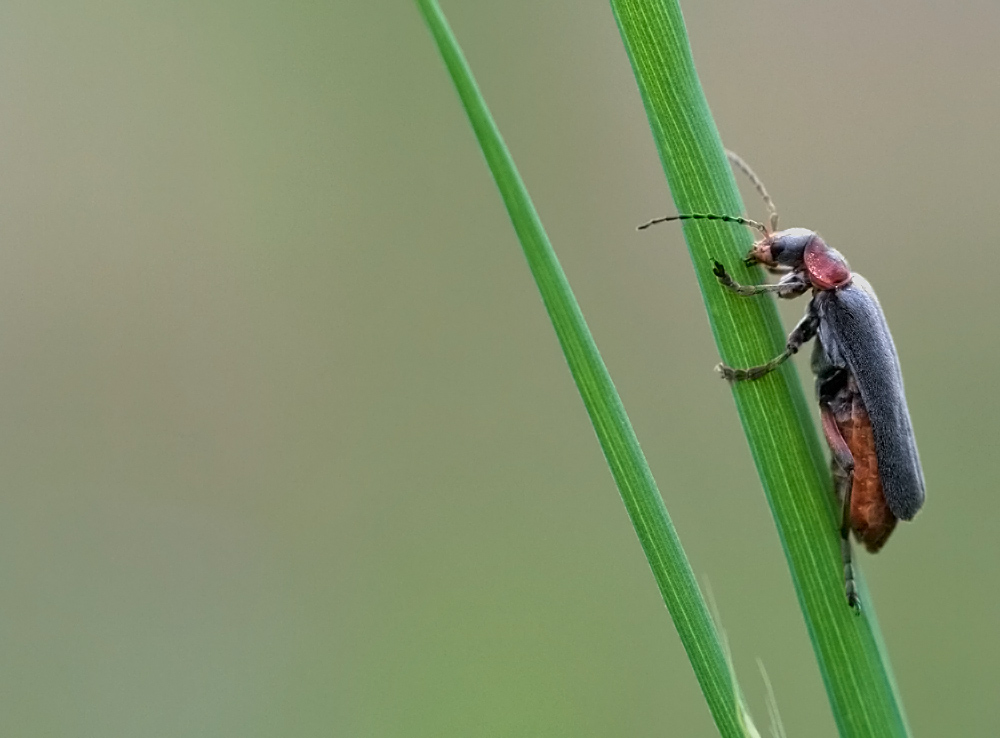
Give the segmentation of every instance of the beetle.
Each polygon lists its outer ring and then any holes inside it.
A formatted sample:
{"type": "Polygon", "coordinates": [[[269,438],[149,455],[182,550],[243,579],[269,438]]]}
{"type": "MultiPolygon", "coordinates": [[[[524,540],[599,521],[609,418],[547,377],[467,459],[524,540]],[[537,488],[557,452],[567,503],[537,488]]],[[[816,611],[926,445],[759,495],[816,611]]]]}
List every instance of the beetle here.
{"type": "Polygon", "coordinates": [[[782,277],[775,284],[741,285],[733,280],[719,261],[713,261],[713,271],[721,286],[744,298],[769,292],[788,300],[812,291],[806,314],[788,336],[784,352],[762,365],[743,369],[720,364],[717,368],[728,381],[752,381],[765,376],[791,357],[810,339],[816,338],[811,362],[824,435],[831,451],[831,473],[841,510],[840,535],[847,603],[857,611],[859,600],[853,572],[850,533],[872,554],[880,550],[900,520],[912,520],[925,502],[925,483],[908,410],[897,353],[881,306],[868,281],[851,270],[845,258],[813,231],[802,228],[778,229],[778,213],[761,180],[737,154],[726,152],[733,167],[743,172],[761,195],[770,214],[766,224],[741,217],[710,214],[687,214],[657,218],[639,226],[639,230],[661,222],[681,220],[716,220],[754,228],[762,234],[744,260],[748,266],[759,264],[782,277]]]}

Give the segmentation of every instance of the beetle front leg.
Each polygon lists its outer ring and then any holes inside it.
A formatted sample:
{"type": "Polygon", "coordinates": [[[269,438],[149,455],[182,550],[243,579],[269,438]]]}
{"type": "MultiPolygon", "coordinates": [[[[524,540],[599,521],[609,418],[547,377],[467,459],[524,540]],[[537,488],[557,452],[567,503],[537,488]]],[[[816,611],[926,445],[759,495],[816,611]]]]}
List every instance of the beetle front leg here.
{"type": "Polygon", "coordinates": [[[831,451],[831,469],[838,500],[841,505],[840,538],[846,598],[850,607],[856,611],[861,608],[853,570],[852,553],[850,538],[850,513],[854,472],[854,459],[849,447],[839,429],[833,412],[829,405],[822,403],[820,407],[823,431],[831,451]]]}
{"type": "Polygon", "coordinates": [[[805,276],[800,272],[787,272],[776,284],[744,285],[735,282],[719,261],[713,261],[713,272],[720,284],[737,295],[746,297],[766,293],[775,293],[782,298],[793,298],[805,293],[811,287],[805,276]]]}
{"type": "Polygon", "coordinates": [[[814,311],[810,302],[810,310],[788,336],[785,350],[775,358],[762,365],[743,369],[733,368],[721,363],[716,367],[723,377],[730,381],[737,381],[756,380],[768,374],[797,352],[802,345],[815,336],[819,325],[819,317],[814,311]]]}

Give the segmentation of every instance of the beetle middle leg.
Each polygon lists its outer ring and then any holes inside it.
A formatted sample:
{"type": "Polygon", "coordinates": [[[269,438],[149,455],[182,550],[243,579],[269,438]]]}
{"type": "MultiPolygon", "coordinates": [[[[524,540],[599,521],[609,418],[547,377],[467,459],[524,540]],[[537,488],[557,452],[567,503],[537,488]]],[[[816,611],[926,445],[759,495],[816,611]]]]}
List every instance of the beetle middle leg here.
{"type": "Polygon", "coordinates": [[[851,501],[854,475],[854,457],[838,426],[834,412],[827,403],[820,404],[823,431],[831,451],[831,467],[837,498],[841,505],[840,538],[845,592],[849,606],[857,611],[860,605],[853,569],[850,536],[851,527],[850,516],[851,501]]]}
{"type": "Polygon", "coordinates": [[[813,309],[810,302],[810,309],[789,335],[786,344],[785,350],[775,358],[762,365],[743,369],[732,368],[724,364],[718,364],[717,369],[726,380],[734,381],[756,380],[768,374],[797,352],[802,345],[816,335],[819,324],[819,317],[813,309]]]}

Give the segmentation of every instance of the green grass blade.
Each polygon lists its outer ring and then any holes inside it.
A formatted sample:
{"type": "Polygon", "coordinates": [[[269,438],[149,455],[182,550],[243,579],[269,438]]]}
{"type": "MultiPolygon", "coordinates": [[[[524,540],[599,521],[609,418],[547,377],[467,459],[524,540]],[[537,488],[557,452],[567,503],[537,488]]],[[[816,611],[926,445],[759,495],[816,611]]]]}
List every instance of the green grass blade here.
{"type": "Polygon", "coordinates": [[[531,270],[631,520],[722,736],[744,736],[742,709],[737,686],[731,676],[724,649],[618,395],[527,192],[441,10],[433,0],[418,0],[419,6],[435,38],[507,208],[531,270]]]}
{"type": "MultiPolygon", "coordinates": [[[[879,650],[880,639],[867,593],[863,588],[865,614],[854,616],[845,603],[830,477],[795,369],[789,364],[760,381],[733,385],[734,398],[782,543],[841,736],[905,736],[908,732],[891,673],[879,650]]],[[[649,117],[651,128],[678,212],[742,213],[741,200],[695,71],[680,8],[676,0],[610,0],[649,117]]],[[[684,232],[722,359],[733,366],[757,365],[780,353],[785,339],[772,298],[747,299],[733,296],[718,285],[711,272],[712,258],[722,260],[738,282],[759,281],[759,269],[752,272],[740,264],[751,241],[749,230],[722,223],[688,222],[684,232]]],[[[668,229],[649,237],[673,240],[668,229]]]]}

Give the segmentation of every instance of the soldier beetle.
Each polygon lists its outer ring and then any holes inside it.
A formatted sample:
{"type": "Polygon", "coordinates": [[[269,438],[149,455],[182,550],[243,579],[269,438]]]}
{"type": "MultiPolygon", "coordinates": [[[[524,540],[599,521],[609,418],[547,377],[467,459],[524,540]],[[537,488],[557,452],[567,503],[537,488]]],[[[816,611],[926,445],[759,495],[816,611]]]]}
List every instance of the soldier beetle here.
{"type": "Polygon", "coordinates": [[[711,214],[686,214],[657,218],[639,226],[639,230],[661,222],[688,220],[716,220],[754,228],[762,234],[745,259],[747,265],[759,264],[782,277],[775,284],[743,285],[736,283],[717,260],[713,272],[723,287],[742,297],[775,292],[779,298],[794,298],[811,291],[812,296],[805,316],[788,336],[784,352],[763,365],[742,369],[719,365],[717,370],[729,381],[757,380],[777,368],[810,339],[816,339],[811,363],[820,410],[823,431],[831,452],[831,471],[841,511],[840,534],[847,604],[857,610],[859,602],[853,571],[850,532],[873,554],[882,548],[899,520],[911,520],[925,502],[925,484],[906,401],[897,353],[882,308],[869,283],[860,275],[852,272],[845,258],[813,231],[801,228],[777,230],[778,213],[761,180],[739,156],[727,151],[730,163],[748,177],[765,202],[770,216],[766,224],[742,217],[711,214]]]}

